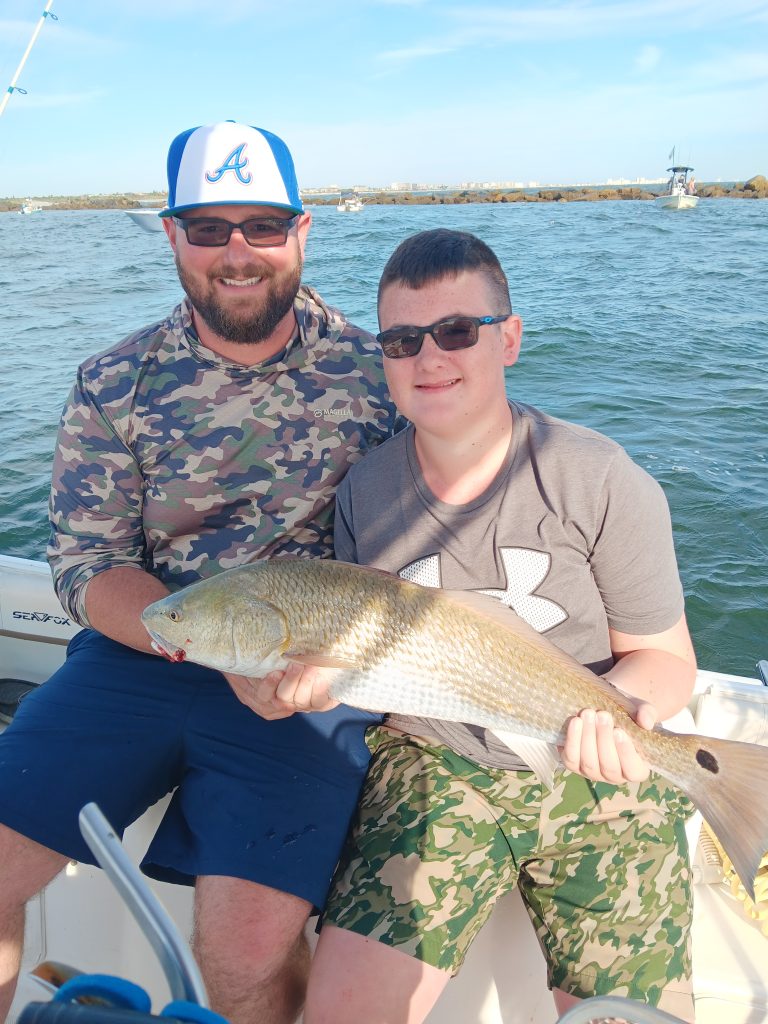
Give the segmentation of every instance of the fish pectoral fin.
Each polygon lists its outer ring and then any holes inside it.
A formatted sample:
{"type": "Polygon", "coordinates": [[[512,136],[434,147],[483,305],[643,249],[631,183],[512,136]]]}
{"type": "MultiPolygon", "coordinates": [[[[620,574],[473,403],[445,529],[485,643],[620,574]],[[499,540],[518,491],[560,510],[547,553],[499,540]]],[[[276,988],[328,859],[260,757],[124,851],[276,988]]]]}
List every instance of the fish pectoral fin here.
{"type": "Polygon", "coordinates": [[[554,774],[561,761],[557,748],[547,741],[509,731],[497,729],[490,729],[492,733],[519,756],[533,771],[547,789],[552,790],[554,786],[554,774]]]}
{"type": "Polygon", "coordinates": [[[318,654],[285,654],[284,657],[289,661],[308,666],[331,668],[353,671],[360,671],[360,666],[351,661],[337,657],[318,654]]]}

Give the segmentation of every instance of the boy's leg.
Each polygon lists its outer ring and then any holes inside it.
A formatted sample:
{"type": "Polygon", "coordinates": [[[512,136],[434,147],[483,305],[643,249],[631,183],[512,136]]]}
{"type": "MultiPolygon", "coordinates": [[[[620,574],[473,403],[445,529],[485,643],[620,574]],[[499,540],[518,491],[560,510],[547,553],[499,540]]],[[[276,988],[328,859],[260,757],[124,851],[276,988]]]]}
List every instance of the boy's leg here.
{"type": "Polygon", "coordinates": [[[512,773],[482,768],[444,747],[382,727],[368,737],[374,752],[358,810],[334,880],[318,949],[312,964],[305,1017],[306,1024],[359,1024],[360,1020],[420,1022],[426,1017],[452,974],[457,972],[472,941],[489,915],[497,898],[516,884],[517,870],[510,846],[521,860],[537,839],[540,786],[530,784],[531,773],[512,773]]]}
{"type": "Polygon", "coordinates": [[[384,1024],[396,1021],[400,1024],[422,1024],[451,978],[451,973],[435,967],[385,944],[350,931],[327,925],[323,929],[313,959],[303,1024],[384,1024]]]}
{"type": "Polygon", "coordinates": [[[684,1019],[693,1020],[690,947],[691,909],[691,876],[684,822],[691,809],[690,801],[657,775],[639,784],[617,787],[593,782],[564,771],[553,791],[543,796],[540,845],[521,873],[520,887],[547,959],[550,985],[576,998],[613,994],[655,1006],[684,1019]]]}
{"type": "Polygon", "coordinates": [[[67,863],[67,858],[48,849],[0,824],[0,863],[2,867],[2,883],[0,887],[0,1020],[5,1020],[13,999],[20,965],[23,946],[26,903],[52,880],[67,863]]]}

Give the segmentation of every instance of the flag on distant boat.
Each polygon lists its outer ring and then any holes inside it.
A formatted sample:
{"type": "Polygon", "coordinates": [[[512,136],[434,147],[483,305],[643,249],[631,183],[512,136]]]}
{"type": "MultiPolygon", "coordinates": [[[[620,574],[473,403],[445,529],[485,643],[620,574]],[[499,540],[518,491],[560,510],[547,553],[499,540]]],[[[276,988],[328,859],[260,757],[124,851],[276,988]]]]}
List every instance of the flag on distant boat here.
{"type": "Polygon", "coordinates": [[[668,160],[673,160],[674,158],[675,149],[674,146],[671,152],[670,152],[668,156],[668,160]]]}

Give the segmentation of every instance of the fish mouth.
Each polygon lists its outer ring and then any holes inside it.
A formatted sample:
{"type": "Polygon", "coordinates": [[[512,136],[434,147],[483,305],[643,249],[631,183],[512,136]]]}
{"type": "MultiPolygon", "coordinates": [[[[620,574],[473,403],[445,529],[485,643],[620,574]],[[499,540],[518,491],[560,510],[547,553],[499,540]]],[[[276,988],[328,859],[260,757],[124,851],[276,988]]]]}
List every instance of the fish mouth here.
{"type": "Polygon", "coordinates": [[[186,658],[186,651],[182,648],[176,647],[167,643],[161,636],[151,629],[148,629],[151,640],[151,646],[154,651],[171,662],[183,662],[186,658]]]}

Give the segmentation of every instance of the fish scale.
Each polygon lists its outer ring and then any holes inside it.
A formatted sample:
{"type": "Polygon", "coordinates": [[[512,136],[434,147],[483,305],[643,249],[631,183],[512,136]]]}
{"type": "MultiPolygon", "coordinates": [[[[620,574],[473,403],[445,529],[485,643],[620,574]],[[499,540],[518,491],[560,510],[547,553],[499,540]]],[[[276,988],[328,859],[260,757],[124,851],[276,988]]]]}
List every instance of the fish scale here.
{"type": "Polygon", "coordinates": [[[452,592],[421,586],[371,568],[326,560],[278,558],[250,563],[221,573],[160,600],[143,611],[142,619],[158,650],[177,661],[187,659],[212,668],[256,678],[293,660],[337,669],[329,692],[340,701],[363,709],[455,721],[524,735],[556,744],[562,741],[568,720],[585,708],[609,711],[653,768],[687,794],[713,828],[748,891],[754,895],[754,879],[768,844],[768,748],[696,735],[677,735],[658,726],[651,731],[640,729],[630,716],[636,704],[562,651],[494,599],[472,592],[452,592]]]}

